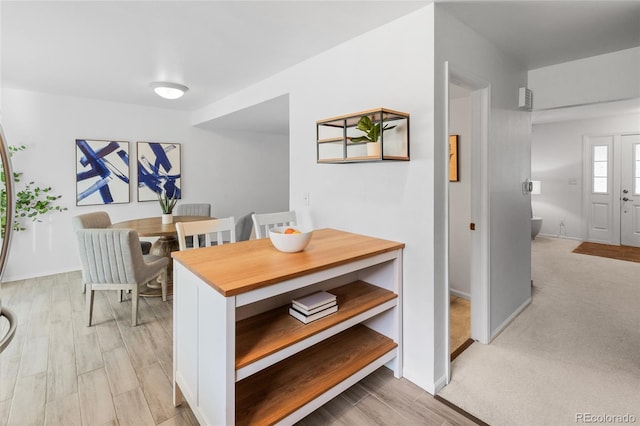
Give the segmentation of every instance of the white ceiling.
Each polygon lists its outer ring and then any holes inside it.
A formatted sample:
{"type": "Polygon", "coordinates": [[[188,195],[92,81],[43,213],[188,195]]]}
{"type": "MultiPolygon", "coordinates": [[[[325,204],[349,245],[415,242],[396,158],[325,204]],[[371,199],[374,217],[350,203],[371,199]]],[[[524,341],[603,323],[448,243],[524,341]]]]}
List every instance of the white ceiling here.
{"type": "Polygon", "coordinates": [[[1,1],[1,20],[2,86],[151,106],[189,110],[194,110],[226,96],[356,36],[423,6],[423,1],[93,1],[1,1]],[[183,98],[173,101],[162,100],[147,86],[154,81],[171,81],[187,85],[190,89],[183,98]]]}
{"type": "Polygon", "coordinates": [[[551,1],[537,1],[463,1],[445,2],[440,5],[458,19],[490,41],[502,51],[515,58],[529,70],[564,62],[640,46],[640,0],[609,0],[591,1],[587,0],[551,1]]]}
{"type": "MultiPolygon", "coordinates": [[[[1,67],[2,87],[18,88],[51,93],[191,111],[215,101],[354,37],[423,6],[430,1],[85,1],[4,1],[0,2],[1,67]],[[158,98],[147,85],[155,80],[171,80],[191,87],[182,99],[171,101],[158,98]]],[[[508,54],[518,59],[529,69],[624,49],[640,45],[640,1],[446,1],[438,4],[508,54]]],[[[253,111],[287,116],[288,106],[281,100],[254,107],[253,111]]],[[[214,124],[219,128],[232,127],[239,118],[231,115],[214,124]]],[[[275,131],[281,133],[287,124],[285,119],[275,131]]]]}

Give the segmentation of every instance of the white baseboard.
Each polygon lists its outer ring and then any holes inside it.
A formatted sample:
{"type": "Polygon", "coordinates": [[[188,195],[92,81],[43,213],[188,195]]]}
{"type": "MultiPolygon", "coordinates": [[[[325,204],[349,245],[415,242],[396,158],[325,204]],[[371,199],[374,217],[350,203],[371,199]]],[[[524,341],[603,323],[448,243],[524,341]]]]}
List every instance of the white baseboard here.
{"type": "Polygon", "coordinates": [[[444,375],[434,383],[434,393],[433,391],[432,395],[435,395],[441,391],[446,385],[446,375],[444,375]]]}
{"type": "Polygon", "coordinates": [[[500,326],[495,329],[497,330],[492,331],[491,338],[490,340],[492,340],[504,330],[509,324],[515,318],[531,303],[532,299],[530,296],[526,301],[515,310],[500,326]]]}
{"type": "Polygon", "coordinates": [[[466,293],[461,291],[450,288],[450,294],[454,295],[454,296],[462,298],[467,300],[471,300],[471,296],[470,293],[466,293]]]}
{"type": "Polygon", "coordinates": [[[557,238],[572,240],[579,241],[583,241],[583,239],[579,237],[573,237],[560,235],[554,234],[549,234],[539,233],[538,236],[542,236],[546,237],[557,238]]]}
{"type": "Polygon", "coordinates": [[[30,279],[46,276],[60,274],[69,272],[82,271],[77,267],[71,267],[67,268],[49,271],[40,272],[33,274],[28,274],[16,275],[8,274],[4,276],[2,282],[9,282],[21,280],[30,279]]]}

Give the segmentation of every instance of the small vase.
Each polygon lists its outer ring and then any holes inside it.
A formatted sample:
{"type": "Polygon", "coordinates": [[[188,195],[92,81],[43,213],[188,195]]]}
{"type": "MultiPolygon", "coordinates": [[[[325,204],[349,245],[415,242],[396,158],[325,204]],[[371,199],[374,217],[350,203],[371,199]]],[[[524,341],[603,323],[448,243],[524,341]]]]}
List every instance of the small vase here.
{"type": "Polygon", "coordinates": [[[371,156],[380,157],[380,143],[378,142],[370,142],[366,144],[367,148],[367,156],[371,156]]]}
{"type": "Polygon", "coordinates": [[[173,223],[173,216],[170,212],[169,214],[162,214],[162,224],[169,224],[173,223]]]}

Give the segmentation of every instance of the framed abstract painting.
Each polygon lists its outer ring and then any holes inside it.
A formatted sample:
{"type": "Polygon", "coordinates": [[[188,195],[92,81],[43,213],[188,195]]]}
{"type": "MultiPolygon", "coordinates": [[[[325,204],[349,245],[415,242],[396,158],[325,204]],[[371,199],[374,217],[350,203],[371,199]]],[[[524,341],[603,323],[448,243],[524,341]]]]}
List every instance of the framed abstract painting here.
{"type": "Polygon", "coordinates": [[[76,206],[126,203],[130,203],[129,146],[129,141],[115,141],[80,139],[76,139],[76,206]]]}
{"type": "Polygon", "coordinates": [[[174,143],[142,142],[137,142],[138,187],[138,201],[157,201],[158,195],[164,192],[170,197],[181,199],[181,149],[180,144],[174,143]]]}

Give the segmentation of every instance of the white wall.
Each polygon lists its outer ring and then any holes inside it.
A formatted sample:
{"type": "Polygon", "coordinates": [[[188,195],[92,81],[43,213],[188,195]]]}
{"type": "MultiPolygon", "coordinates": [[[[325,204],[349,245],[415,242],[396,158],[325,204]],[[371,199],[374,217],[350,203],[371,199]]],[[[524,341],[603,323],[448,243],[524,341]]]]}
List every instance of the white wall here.
{"type": "Polygon", "coordinates": [[[538,124],[533,125],[531,160],[532,164],[532,179],[542,181],[541,194],[532,196],[533,215],[543,217],[542,234],[580,239],[585,239],[582,223],[583,159],[583,135],[601,135],[640,131],[640,113],[616,116],[538,124]],[[559,226],[563,219],[565,227],[559,226]]]}
{"type": "Polygon", "coordinates": [[[75,138],[85,138],[130,141],[130,157],[135,159],[135,141],[177,142],[182,144],[182,168],[183,202],[210,202],[214,205],[212,214],[217,216],[240,215],[252,210],[261,211],[286,210],[288,206],[288,139],[286,135],[264,135],[233,133],[212,133],[191,126],[189,113],[93,100],[67,97],[3,88],[2,123],[8,143],[14,145],[26,145],[28,150],[15,154],[13,161],[15,170],[24,173],[25,178],[53,188],[54,193],[63,195],[59,202],[68,208],[67,212],[49,214],[43,223],[36,223],[27,231],[14,234],[5,280],[37,276],[81,268],[70,220],[72,216],[98,210],[106,210],[114,222],[135,218],[160,215],[160,209],[156,202],[137,202],[136,169],[131,165],[131,204],[106,205],[75,207],[75,138]],[[255,180],[256,172],[261,178],[255,180]]]}
{"type": "Polygon", "coordinates": [[[433,256],[433,4],[341,45],[195,113],[194,124],[221,116],[288,92],[290,101],[290,154],[291,158],[290,205],[297,210],[304,210],[303,193],[309,191],[311,214],[316,227],[330,227],[407,243],[404,253],[404,330],[404,376],[433,393],[434,335],[433,256]],[[316,120],[377,107],[384,107],[411,113],[410,138],[411,161],[350,164],[316,164],[316,120]],[[371,58],[380,57],[372,67],[371,58]]]}
{"type": "Polygon", "coordinates": [[[212,200],[212,215],[218,217],[233,216],[237,218],[251,211],[261,213],[284,211],[289,210],[289,135],[223,130],[204,132],[210,140],[208,148],[199,158],[202,176],[199,181],[205,183],[197,190],[208,199],[212,200]]]}
{"type": "Polygon", "coordinates": [[[492,304],[491,327],[496,331],[530,296],[530,244],[529,197],[522,193],[521,184],[530,172],[530,114],[517,111],[517,88],[526,84],[526,71],[505,57],[494,47],[458,21],[438,16],[438,36],[440,52],[434,52],[434,9],[431,5],[359,37],[194,113],[194,125],[287,93],[290,97],[291,207],[302,208],[304,191],[310,193],[312,215],[318,227],[331,227],[406,242],[404,261],[404,376],[432,393],[444,383],[445,366],[448,359],[445,328],[446,316],[446,214],[448,128],[444,118],[444,60],[452,60],[459,69],[484,78],[492,87],[491,154],[491,226],[500,225],[502,231],[491,238],[491,253],[496,255],[491,265],[492,304]],[[356,164],[315,164],[315,120],[381,106],[411,113],[411,161],[356,164]],[[362,58],[381,57],[373,71],[362,58]]]}
{"type": "MultiPolygon", "coordinates": [[[[490,332],[493,337],[530,299],[530,197],[522,191],[522,183],[530,174],[530,114],[517,109],[518,88],[526,85],[527,75],[526,70],[468,27],[446,12],[446,3],[435,5],[436,40],[435,57],[435,208],[435,247],[446,248],[447,192],[448,131],[446,117],[446,85],[445,62],[447,61],[452,72],[489,87],[491,105],[489,123],[488,162],[490,237],[490,332]]],[[[445,307],[449,296],[446,291],[447,260],[445,249],[435,251],[435,295],[436,301],[435,322],[437,347],[445,347],[447,336],[442,325],[447,321],[445,307]]],[[[441,351],[436,354],[435,377],[443,384],[449,355],[441,351]]]]}
{"type": "Polygon", "coordinates": [[[458,159],[459,181],[449,183],[449,228],[450,232],[449,241],[449,251],[450,255],[449,268],[450,291],[455,295],[469,299],[470,293],[471,232],[468,227],[471,222],[470,210],[471,190],[471,98],[467,96],[450,100],[449,110],[450,114],[449,130],[451,134],[459,134],[458,159]]]}
{"type": "Polygon", "coordinates": [[[640,46],[630,49],[554,65],[529,71],[528,86],[533,92],[533,105],[535,110],[574,105],[579,105],[640,97],[640,46]]]}

